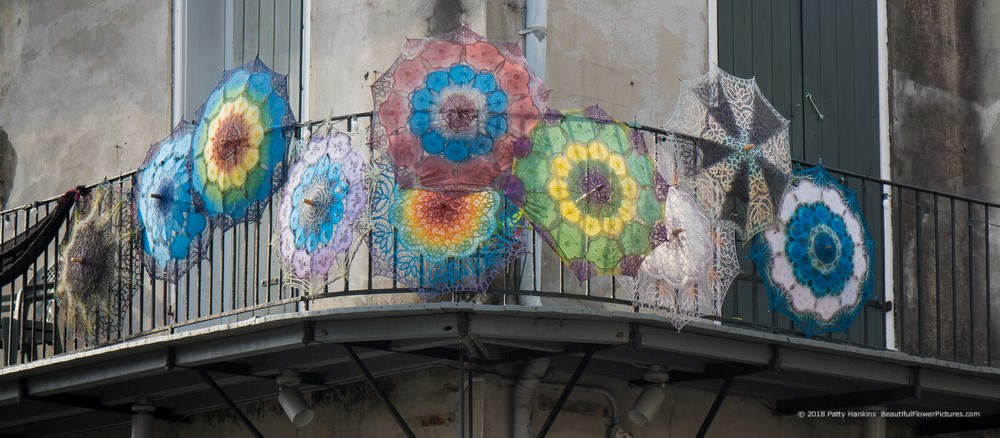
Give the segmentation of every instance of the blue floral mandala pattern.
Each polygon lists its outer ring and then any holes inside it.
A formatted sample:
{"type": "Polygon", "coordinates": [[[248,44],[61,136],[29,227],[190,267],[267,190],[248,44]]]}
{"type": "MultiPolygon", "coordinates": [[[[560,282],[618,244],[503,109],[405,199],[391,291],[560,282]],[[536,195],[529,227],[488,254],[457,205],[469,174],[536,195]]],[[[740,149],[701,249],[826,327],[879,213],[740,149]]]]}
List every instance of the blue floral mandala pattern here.
{"type": "Polygon", "coordinates": [[[461,162],[473,157],[492,153],[494,142],[507,132],[507,121],[504,113],[508,105],[507,93],[499,88],[493,72],[479,72],[461,63],[447,70],[436,71],[427,75],[424,86],[410,96],[413,112],[409,119],[410,128],[413,134],[420,137],[423,149],[429,154],[443,156],[452,162],[461,162]]]}
{"type": "Polygon", "coordinates": [[[787,237],[785,250],[790,260],[794,261],[794,272],[797,282],[812,287],[817,297],[822,297],[837,293],[842,290],[853,271],[853,254],[854,250],[851,237],[847,233],[843,217],[834,213],[822,202],[798,206],[787,226],[787,237]]]}
{"type": "Polygon", "coordinates": [[[770,294],[772,307],[792,319],[806,336],[845,330],[860,311],[872,293],[873,285],[871,270],[874,265],[874,245],[854,194],[843,187],[821,166],[795,173],[783,198],[778,212],[781,223],[779,228],[765,230],[755,241],[754,260],[770,294]]]}
{"type": "Polygon", "coordinates": [[[417,189],[443,192],[470,193],[486,190],[502,190],[506,185],[513,162],[515,143],[526,139],[545,111],[549,89],[527,68],[527,62],[516,43],[491,42],[464,25],[449,34],[428,38],[407,40],[398,58],[371,86],[374,105],[371,132],[372,147],[388,156],[401,189],[417,189]]]}
{"type": "Polygon", "coordinates": [[[344,199],[349,189],[348,183],[342,179],[342,167],[340,163],[331,163],[328,157],[322,157],[319,161],[305,170],[298,185],[294,189],[292,199],[292,210],[290,221],[296,247],[303,247],[309,252],[314,252],[318,245],[330,243],[334,228],[344,217],[344,199]],[[317,204],[326,207],[321,209],[313,207],[317,204]]]}
{"type": "Polygon", "coordinates": [[[276,225],[280,259],[288,281],[297,287],[303,288],[311,294],[332,281],[344,275],[360,239],[356,239],[357,228],[366,207],[368,194],[365,181],[367,165],[362,156],[352,149],[352,143],[349,134],[330,131],[313,135],[303,153],[291,167],[287,185],[283,189],[276,225]]]}
{"type": "Polygon", "coordinates": [[[207,255],[206,249],[211,234],[204,231],[208,228],[208,220],[195,203],[192,188],[192,177],[190,161],[190,152],[194,125],[182,121],[174,129],[169,137],[152,146],[146,160],[138,172],[135,190],[136,217],[142,229],[141,236],[146,268],[152,277],[163,280],[174,281],[207,255]]]}

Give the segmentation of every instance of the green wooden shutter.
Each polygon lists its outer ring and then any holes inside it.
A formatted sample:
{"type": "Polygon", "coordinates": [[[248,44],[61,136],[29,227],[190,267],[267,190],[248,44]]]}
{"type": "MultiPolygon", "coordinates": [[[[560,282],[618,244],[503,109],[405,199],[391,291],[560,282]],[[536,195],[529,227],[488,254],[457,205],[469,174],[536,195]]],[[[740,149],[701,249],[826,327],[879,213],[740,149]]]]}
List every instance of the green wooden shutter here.
{"type": "Polygon", "coordinates": [[[289,100],[295,114],[299,114],[301,66],[300,58],[301,52],[302,0],[231,0],[233,4],[233,50],[234,66],[249,62],[256,56],[278,73],[288,75],[289,100]]]}
{"type": "Polygon", "coordinates": [[[187,39],[185,118],[192,121],[198,109],[215,85],[224,70],[240,66],[257,56],[278,73],[288,75],[288,87],[290,103],[295,113],[299,114],[302,0],[204,0],[188,2],[186,7],[187,39]],[[231,59],[227,66],[227,40],[231,40],[232,47],[228,49],[231,59]],[[227,39],[226,30],[233,32],[227,39]]]}
{"type": "MultiPolygon", "coordinates": [[[[761,89],[777,110],[790,120],[791,153],[793,158],[815,163],[822,159],[824,166],[877,177],[879,168],[876,1],[869,0],[718,0],[719,67],[739,77],[755,77],[761,89]]],[[[748,258],[741,257],[742,267],[747,276],[737,281],[726,299],[723,316],[769,327],[793,329],[788,318],[770,312],[767,294],[748,258]]],[[[836,333],[832,338],[884,347],[884,314],[879,307],[867,306],[846,335],[836,333]]],[[[881,236],[881,210],[880,187],[876,184],[863,184],[857,180],[848,180],[846,185],[857,192],[873,235],[881,236]]],[[[876,248],[875,301],[883,300],[882,261],[876,248]]],[[[740,248],[743,257],[749,254],[749,244],[740,248]]]]}
{"type": "MultiPolygon", "coordinates": [[[[301,64],[302,0],[201,0],[187,2],[188,53],[185,118],[194,120],[195,113],[216,84],[224,70],[237,67],[257,57],[278,73],[288,75],[288,95],[293,113],[300,114],[301,64]]],[[[253,252],[255,248],[267,248],[270,235],[270,222],[266,219],[258,224],[248,224],[225,233],[215,229],[212,250],[214,259],[223,262],[212,265],[215,271],[210,275],[199,276],[202,290],[220,289],[231,293],[201,295],[201,303],[186,303],[189,298],[180,293],[172,299],[180,309],[188,306],[209,309],[214,305],[224,309],[231,309],[242,305],[237,293],[240,287],[244,288],[242,304],[261,302],[272,293],[271,287],[261,288],[248,281],[278,270],[277,259],[266,254],[266,261],[260,260],[260,254],[253,252]]],[[[295,310],[294,304],[260,310],[263,315],[295,310]]],[[[252,314],[246,314],[230,317],[234,321],[252,314]]],[[[276,207],[273,200],[269,210],[276,207]]]]}

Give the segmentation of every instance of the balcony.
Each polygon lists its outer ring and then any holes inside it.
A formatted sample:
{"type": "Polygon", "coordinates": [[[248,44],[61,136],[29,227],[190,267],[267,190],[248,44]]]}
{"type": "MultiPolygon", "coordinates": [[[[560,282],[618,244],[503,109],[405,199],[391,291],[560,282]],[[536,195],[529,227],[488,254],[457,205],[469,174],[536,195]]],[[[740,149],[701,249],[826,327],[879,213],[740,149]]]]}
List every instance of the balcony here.
{"type": "MultiPolygon", "coordinates": [[[[364,379],[366,362],[377,376],[447,361],[480,368],[551,355],[553,366],[641,379],[641,372],[627,367],[628,363],[662,363],[677,371],[670,382],[724,392],[729,390],[777,401],[778,414],[833,406],[839,390],[852,387],[852,401],[929,410],[977,410],[985,414],[1000,414],[997,347],[1000,325],[992,316],[1000,307],[992,291],[1000,282],[990,264],[1000,247],[994,228],[1000,205],[831,169],[844,185],[856,191],[876,243],[875,294],[847,332],[806,340],[786,318],[769,310],[767,294],[749,258],[741,258],[743,272],[727,295],[722,316],[690,324],[678,333],[660,317],[637,310],[622,280],[610,276],[579,283],[538,238],[531,241],[537,250],[513,262],[485,294],[450,293],[428,304],[391,281],[374,275],[373,263],[363,246],[350,268],[350,276],[311,296],[284,286],[271,246],[274,200],[260,223],[242,224],[213,236],[210,256],[173,285],[140,275],[143,286],[132,298],[115,304],[119,324],[88,344],[67,328],[56,295],[59,247],[66,228],[24,276],[0,291],[3,356],[0,369],[0,405],[10,405],[0,417],[0,430],[16,432],[26,427],[42,435],[121,422],[133,398],[153,393],[165,400],[161,420],[224,406],[212,396],[201,394],[205,372],[226,376],[218,381],[239,402],[273,396],[273,385],[259,385],[260,379],[271,379],[283,368],[309,369],[303,381],[313,389],[364,379]],[[541,297],[541,307],[518,306],[521,296],[541,297]],[[47,418],[65,418],[61,424],[44,424],[47,418]]],[[[0,213],[0,231],[6,239],[37,222],[54,207],[54,198],[0,213]]],[[[135,177],[130,172],[108,181],[127,197],[135,177]]],[[[923,423],[924,431],[949,430],[950,422],[923,423]]],[[[640,126],[654,143],[663,140],[663,131],[640,126]]],[[[120,251],[132,255],[139,249],[130,241],[120,251]]]]}

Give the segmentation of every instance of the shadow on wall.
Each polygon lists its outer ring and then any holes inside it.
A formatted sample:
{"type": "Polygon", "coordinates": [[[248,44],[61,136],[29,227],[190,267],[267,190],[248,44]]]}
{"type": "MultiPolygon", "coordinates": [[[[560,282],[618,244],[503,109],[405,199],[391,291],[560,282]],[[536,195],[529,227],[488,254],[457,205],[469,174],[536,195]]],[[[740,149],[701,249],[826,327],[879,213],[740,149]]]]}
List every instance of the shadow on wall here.
{"type": "Polygon", "coordinates": [[[17,154],[9,139],[8,135],[4,129],[0,126],[0,207],[6,208],[14,178],[16,174],[17,154]]]}
{"type": "Polygon", "coordinates": [[[434,5],[432,13],[427,19],[428,27],[428,36],[435,36],[444,34],[453,30],[458,26],[463,23],[463,17],[466,12],[460,0],[437,0],[434,5]]]}

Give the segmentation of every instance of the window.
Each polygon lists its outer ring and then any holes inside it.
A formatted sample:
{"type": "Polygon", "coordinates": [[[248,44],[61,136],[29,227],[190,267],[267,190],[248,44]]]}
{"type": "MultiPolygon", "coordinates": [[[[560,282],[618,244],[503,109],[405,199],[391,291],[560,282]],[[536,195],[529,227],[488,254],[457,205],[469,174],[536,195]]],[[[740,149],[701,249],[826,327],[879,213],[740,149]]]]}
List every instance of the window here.
{"type": "MultiPolygon", "coordinates": [[[[288,91],[291,108],[297,117],[301,114],[302,70],[303,0],[173,0],[174,32],[173,122],[184,119],[194,122],[198,110],[217,83],[224,70],[237,67],[257,57],[275,71],[288,76],[288,91]]],[[[166,317],[172,316],[181,320],[198,317],[204,314],[251,306],[290,293],[281,288],[276,279],[264,278],[270,272],[278,272],[277,257],[272,257],[268,248],[275,205],[273,200],[260,223],[241,224],[224,233],[215,229],[209,251],[213,260],[211,272],[203,264],[195,268],[176,286],[164,284],[166,317]],[[189,302],[191,287],[214,292],[199,295],[202,302],[189,302]]],[[[294,310],[295,303],[290,308],[278,307],[261,311],[277,313],[294,310]]],[[[243,314],[232,318],[247,318],[253,314],[243,314]]]]}
{"type": "Polygon", "coordinates": [[[174,16],[183,18],[175,21],[174,88],[175,101],[174,122],[180,119],[193,120],[199,107],[215,85],[224,70],[236,67],[259,56],[262,61],[279,73],[288,75],[289,95],[293,112],[300,114],[301,71],[302,0],[174,0],[174,16]]]}
{"type": "MultiPolygon", "coordinates": [[[[821,160],[825,166],[864,175],[878,176],[880,169],[876,0],[831,1],[811,0],[718,0],[718,63],[723,70],[740,77],[755,77],[762,91],[778,111],[790,120],[791,158],[813,163],[821,160]]],[[[770,314],[767,294],[749,260],[741,256],[742,269],[749,278],[737,281],[727,296],[723,311],[724,318],[735,318],[784,329],[792,329],[790,322],[785,316],[770,314]]],[[[884,347],[885,312],[872,302],[858,317],[847,335],[852,342],[884,347]]],[[[873,236],[881,236],[882,222],[881,201],[877,194],[878,187],[868,186],[869,196],[860,198],[873,236]]],[[[884,298],[884,283],[875,280],[874,299],[880,303],[884,298]]],[[[875,273],[882,273],[883,260],[876,255],[875,273]]],[[[741,255],[747,256],[750,244],[740,246],[741,255]]],[[[848,188],[861,192],[860,187],[849,184],[848,188]]],[[[834,339],[843,339],[844,334],[836,333],[834,339]]]]}

